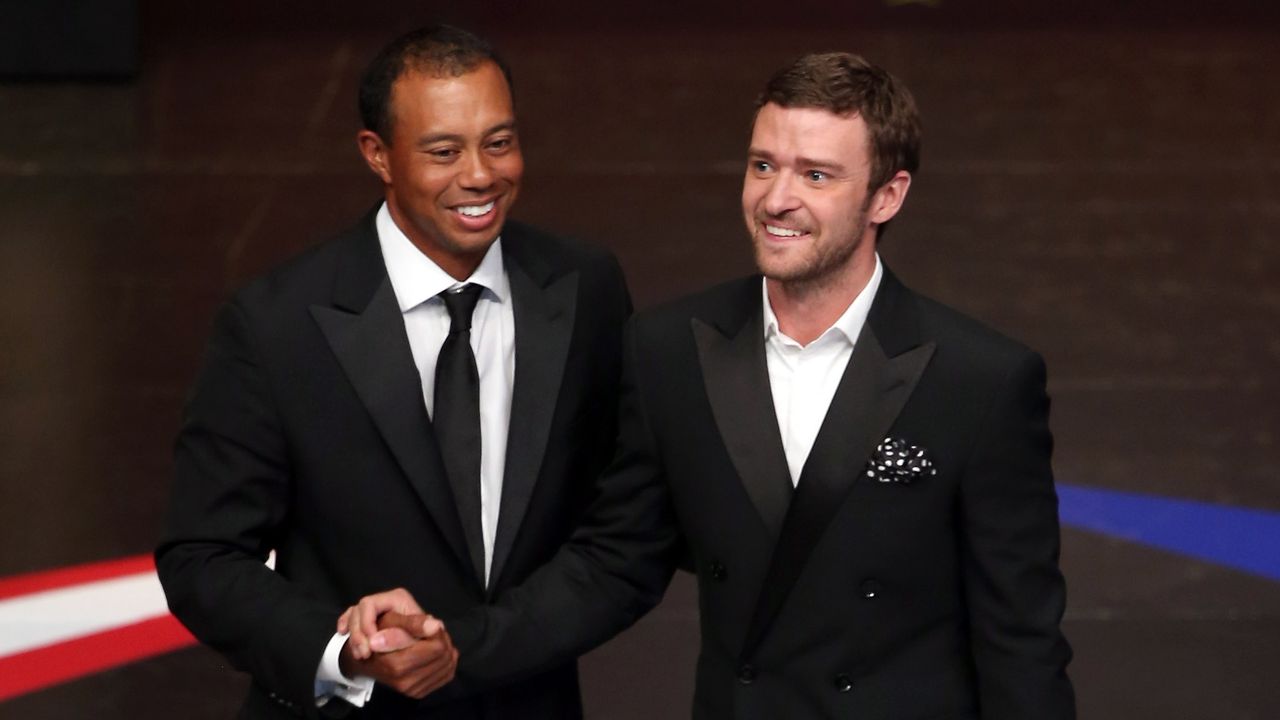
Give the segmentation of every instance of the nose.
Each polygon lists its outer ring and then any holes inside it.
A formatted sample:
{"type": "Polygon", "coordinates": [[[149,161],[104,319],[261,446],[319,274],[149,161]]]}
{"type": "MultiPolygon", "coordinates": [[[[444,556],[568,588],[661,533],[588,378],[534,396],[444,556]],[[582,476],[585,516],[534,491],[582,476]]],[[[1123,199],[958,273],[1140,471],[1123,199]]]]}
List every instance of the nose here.
{"type": "Polygon", "coordinates": [[[763,200],[763,209],[771,216],[780,216],[798,208],[799,203],[794,188],[792,177],[789,173],[779,172],[767,181],[768,185],[763,200]]]}
{"type": "Polygon", "coordinates": [[[466,153],[465,165],[461,170],[458,181],[463,188],[475,190],[483,190],[489,188],[493,182],[493,174],[489,159],[484,152],[466,153]]]}

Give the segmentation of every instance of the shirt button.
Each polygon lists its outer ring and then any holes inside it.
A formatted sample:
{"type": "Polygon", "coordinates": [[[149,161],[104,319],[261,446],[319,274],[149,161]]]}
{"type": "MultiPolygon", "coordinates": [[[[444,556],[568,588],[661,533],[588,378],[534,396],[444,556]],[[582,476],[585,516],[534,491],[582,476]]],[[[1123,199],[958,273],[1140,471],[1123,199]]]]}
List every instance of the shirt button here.
{"type": "Polygon", "coordinates": [[[712,580],[719,582],[723,582],[727,577],[727,569],[724,564],[718,561],[712,561],[708,567],[709,575],[712,580]]]}
{"type": "Polygon", "coordinates": [[[753,683],[757,676],[755,668],[749,664],[744,664],[739,668],[737,676],[740,683],[744,685],[749,685],[753,683]]]}
{"type": "Polygon", "coordinates": [[[833,678],[833,685],[838,692],[845,693],[850,692],[853,686],[852,678],[848,674],[840,673],[833,678]]]}
{"type": "Polygon", "coordinates": [[[882,586],[876,579],[869,579],[860,584],[860,591],[864,599],[873,599],[879,596],[883,590],[882,586]]]}

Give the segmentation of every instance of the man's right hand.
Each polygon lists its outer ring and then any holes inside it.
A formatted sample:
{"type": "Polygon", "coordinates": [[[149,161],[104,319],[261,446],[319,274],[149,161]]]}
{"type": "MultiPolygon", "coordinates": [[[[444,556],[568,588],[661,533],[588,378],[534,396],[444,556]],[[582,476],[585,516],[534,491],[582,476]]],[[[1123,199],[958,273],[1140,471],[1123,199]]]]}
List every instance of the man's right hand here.
{"type": "Polygon", "coordinates": [[[451,681],[456,670],[458,654],[443,624],[437,619],[421,613],[405,614],[393,611],[383,612],[377,619],[377,632],[372,642],[357,639],[348,615],[353,608],[339,621],[339,630],[352,629],[352,635],[342,649],[339,660],[341,670],[346,677],[366,676],[409,697],[420,699],[451,681]],[[360,657],[358,651],[363,645],[366,657],[360,657]]]}
{"type": "Polygon", "coordinates": [[[385,613],[396,613],[403,616],[425,615],[425,612],[409,592],[401,587],[367,596],[360,599],[357,604],[348,608],[338,619],[336,629],[338,633],[346,633],[350,635],[348,642],[356,659],[368,659],[375,652],[388,652],[408,645],[409,639],[404,633],[399,633],[394,629],[387,633],[379,633],[379,620],[385,613]]]}

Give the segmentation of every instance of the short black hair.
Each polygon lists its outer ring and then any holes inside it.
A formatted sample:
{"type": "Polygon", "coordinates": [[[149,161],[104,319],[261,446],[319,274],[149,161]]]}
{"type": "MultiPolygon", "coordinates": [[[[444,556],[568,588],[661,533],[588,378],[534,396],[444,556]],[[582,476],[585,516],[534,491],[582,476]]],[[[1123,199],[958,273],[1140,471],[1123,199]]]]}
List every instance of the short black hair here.
{"type": "Polygon", "coordinates": [[[359,90],[359,109],[363,127],[375,133],[385,142],[390,143],[390,132],[392,128],[392,114],[390,110],[390,99],[394,82],[406,72],[411,70],[439,77],[457,77],[472,71],[485,62],[493,62],[500,68],[510,88],[512,82],[509,67],[488,42],[469,32],[456,27],[442,24],[418,29],[398,37],[380,51],[363,74],[359,90]]]}

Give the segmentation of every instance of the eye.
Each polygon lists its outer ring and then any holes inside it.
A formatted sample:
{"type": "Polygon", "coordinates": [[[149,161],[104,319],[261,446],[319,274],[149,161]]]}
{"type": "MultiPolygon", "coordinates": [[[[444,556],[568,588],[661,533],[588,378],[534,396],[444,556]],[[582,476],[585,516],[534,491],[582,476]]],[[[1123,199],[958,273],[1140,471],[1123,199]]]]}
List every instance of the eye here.
{"type": "Polygon", "coordinates": [[[816,170],[811,170],[806,172],[806,178],[811,182],[821,182],[827,179],[829,177],[825,172],[816,170]]]}
{"type": "Polygon", "coordinates": [[[450,161],[457,157],[459,152],[456,148],[448,147],[442,147],[440,148],[433,148],[426,151],[429,156],[434,160],[444,162],[450,161]]]}
{"type": "Polygon", "coordinates": [[[492,152],[500,153],[509,150],[514,144],[514,138],[507,136],[493,139],[488,145],[488,149],[492,152]]]}
{"type": "Polygon", "coordinates": [[[757,173],[768,173],[773,169],[769,162],[762,160],[753,160],[750,164],[751,170],[757,173]]]}

